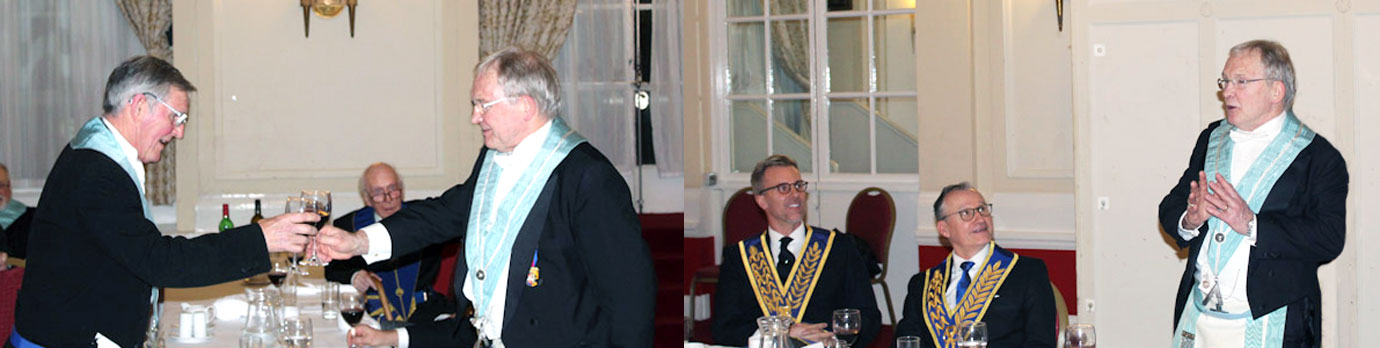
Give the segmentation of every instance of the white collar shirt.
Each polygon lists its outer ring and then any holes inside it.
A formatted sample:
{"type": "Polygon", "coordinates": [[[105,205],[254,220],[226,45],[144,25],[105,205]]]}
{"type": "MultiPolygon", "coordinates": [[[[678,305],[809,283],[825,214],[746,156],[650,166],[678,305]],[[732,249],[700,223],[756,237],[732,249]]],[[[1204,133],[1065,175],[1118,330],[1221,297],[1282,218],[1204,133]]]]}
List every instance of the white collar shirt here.
{"type": "Polygon", "coordinates": [[[135,184],[142,196],[145,192],[144,183],[146,179],[146,173],[142,163],[139,161],[137,151],[128,140],[123,137],[122,135],[109,121],[102,117],[101,120],[107,128],[111,131],[125,156],[126,162],[133,170],[137,178],[132,178],[136,180],[135,184]]]}
{"type": "Polygon", "coordinates": [[[991,243],[981,249],[970,259],[966,259],[953,252],[953,261],[951,264],[951,275],[947,289],[945,293],[946,303],[949,308],[954,308],[958,299],[956,299],[957,291],[957,285],[961,278],[962,271],[961,264],[966,261],[971,261],[975,263],[967,272],[970,278],[970,282],[969,287],[976,280],[978,275],[982,268],[983,264],[986,260],[991,248],[991,243]]]}

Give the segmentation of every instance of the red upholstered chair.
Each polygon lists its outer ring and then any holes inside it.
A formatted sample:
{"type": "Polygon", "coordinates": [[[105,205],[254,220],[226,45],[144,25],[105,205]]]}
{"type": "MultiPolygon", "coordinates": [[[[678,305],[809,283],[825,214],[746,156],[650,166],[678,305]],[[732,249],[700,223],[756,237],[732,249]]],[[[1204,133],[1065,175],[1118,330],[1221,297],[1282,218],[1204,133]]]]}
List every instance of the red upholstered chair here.
{"type": "Polygon", "coordinates": [[[0,334],[3,339],[8,339],[14,324],[14,318],[18,292],[21,286],[24,271],[24,267],[15,267],[8,269],[3,269],[4,265],[0,263],[0,334]]]}
{"type": "Polygon", "coordinates": [[[845,227],[848,233],[852,234],[864,240],[876,256],[881,265],[881,272],[871,280],[871,284],[881,284],[890,319],[893,326],[896,322],[894,308],[890,294],[889,287],[885,281],[889,262],[889,249],[895,225],[895,219],[896,215],[894,202],[888,192],[880,188],[874,187],[869,187],[856,194],[849,206],[847,213],[845,227]]]}
{"type": "MultiPolygon", "coordinates": [[[[735,192],[725,204],[722,223],[723,239],[724,246],[730,243],[736,243],[766,230],[768,225],[763,211],[757,206],[751,187],[746,187],[735,192]]],[[[719,265],[701,267],[695,271],[689,289],[689,296],[693,302],[700,284],[716,284],[719,276],[719,265]]],[[[695,319],[695,306],[691,304],[688,316],[692,323],[695,319]]],[[[692,337],[693,332],[687,332],[687,337],[692,337]]],[[[723,257],[736,257],[733,255],[723,255],[723,257]]],[[[693,329],[693,325],[689,325],[688,331],[693,329]]]]}

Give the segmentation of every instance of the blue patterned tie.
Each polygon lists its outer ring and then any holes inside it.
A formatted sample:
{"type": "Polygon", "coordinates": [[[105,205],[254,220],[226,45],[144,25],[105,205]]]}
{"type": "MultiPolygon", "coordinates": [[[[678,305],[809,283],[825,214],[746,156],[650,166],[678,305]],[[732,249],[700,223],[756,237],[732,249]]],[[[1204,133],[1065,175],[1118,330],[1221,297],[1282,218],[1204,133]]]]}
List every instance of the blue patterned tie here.
{"type": "Polygon", "coordinates": [[[957,285],[956,294],[954,301],[956,307],[962,300],[971,282],[971,278],[968,271],[974,266],[974,262],[970,261],[965,261],[960,266],[963,272],[957,285]]]}

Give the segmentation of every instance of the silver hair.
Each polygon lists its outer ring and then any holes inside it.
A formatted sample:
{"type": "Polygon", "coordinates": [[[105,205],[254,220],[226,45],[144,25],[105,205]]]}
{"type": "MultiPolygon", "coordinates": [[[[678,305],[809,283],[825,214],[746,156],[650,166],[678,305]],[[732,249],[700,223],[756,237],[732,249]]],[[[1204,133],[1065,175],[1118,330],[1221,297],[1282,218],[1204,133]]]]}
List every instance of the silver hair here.
{"type": "Polygon", "coordinates": [[[933,205],[934,216],[937,223],[943,217],[944,201],[948,194],[954,191],[965,190],[969,190],[973,189],[972,185],[967,182],[962,182],[944,187],[933,205]]]}
{"type": "Polygon", "coordinates": [[[498,84],[506,96],[512,97],[524,95],[531,97],[545,116],[549,118],[556,116],[562,103],[559,79],[555,70],[547,58],[538,53],[511,46],[484,57],[473,72],[478,76],[492,69],[497,73],[498,84]]]}
{"type": "Polygon", "coordinates": [[[1287,49],[1277,42],[1266,40],[1253,40],[1233,46],[1229,52],[1229,56],[1234,57],[1256,52],[1260,54],[1260,60],[1265,69],[1266,79],[1282,82],[1285,86],[1284,109],[1291,111],[1296,91],[1296,81],[1294,68],[1287,49]]]}
{"type": "Polygon", "coordinates": [[[757,163],[751,174],[750,179],[753,193],[756,194],[763,189],[762,184],[763,177],[766,170],[773,167],[789,167],[798,169],[797,162],[788,156],[779,154],[774,154],[757,163]]]}
{"type": "Polygon", "coordinates": [[[139,94],[149,92],[160,98],[167,98],[171,87],[175,86],[187,93],[196,91],[195,87],[187,80],[183,76],[178,69],[166,61],[152,56],[138,56],[123,62],[113,70],[107,81],[102,108],[105,114],[112,115],[122,110],[127,101],[139,94]]]}

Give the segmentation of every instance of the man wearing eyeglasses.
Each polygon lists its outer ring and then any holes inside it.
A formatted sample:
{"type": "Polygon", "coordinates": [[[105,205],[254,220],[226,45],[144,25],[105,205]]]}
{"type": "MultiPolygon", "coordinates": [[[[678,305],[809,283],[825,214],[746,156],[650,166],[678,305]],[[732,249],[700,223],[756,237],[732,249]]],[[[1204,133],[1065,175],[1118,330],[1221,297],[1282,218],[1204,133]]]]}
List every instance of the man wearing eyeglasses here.
{"type": "Polygon", "coordinates": [[[108,79],[102,107],[105,114],[85,123],[58,157],[45,183],[32,223],[23,286],[18,295],[14,330],[6,346],[21,347],[139,347],[158,324],[158,288],[207,286],[264,273],[270,270],[269,252],[302,251],[316,228],[306,223],[320,219],[312,213],[285,214],[244,226],[193,238],[164,236],[154,223],[145,197],[143,164],[157,162],[165,145],[182,137],[190,104],[188,93],[196,90],[174,66],[160,59],[143,55],[126,61],[115,68],[108,79]]]}
{"type": "MultiPolygon", "coordinates": [[[[434,244],[419,251],[390,260],[369,264],[361,257],[332,261],[324,268],[326,280],[351,285],[360,293],[367,293],[366,313],[378,320],[406,321],[416,323],[433,321],[439,314],[454,313],[453,303],[449,303],[432,289],[440,268],[443,244],[434,244]],[[375,289],[373,284],[377,280],[383,289],[375,289]],[[381,301],[387,301],[391,306],[383,307],[381,301]]],[[[348,231],[355,231],[391,216],[411,202],[404,202],[404,188],[403,183],[393,166],[380,162],[368,166],[359,180],[359,192],[366,206],[338,217],[333,223],[335,227],[348,231]]]]}
{"type": "Polygon", "coordinates": [[[1181,247],[1189,247],[1189,257],[1177,291],[1173,337],[1174,347],[1286,347],[1319,346],[1321,341],[1320,290],[1316,268],[1338,257],[1344,246],[1349,175],[1342,155],[1324,138],[1302,123],[1292,110],[1296,90],[1293,66],[1287,50],[1277,42],[1258,40],[1233,46],[1218,82],[1226,118],[1212,123],[1199,135],[1189,163],[1175,187],[1161,201],[1158,213],[1163,230],[1181,247]]]}
{"type": "Polygon", "coordinates": [[[997,245],[994,241],[993,206],[971,185],[965,182],[944,187],[933,206],[937,232],[952,245],[952,253],[942,263],[912,277],[909,283],[901,321],[896,325],[895,336],[919,336],[924,347],[953,347],[952,338],[943,333],[967,322],[986,322],[989,348],[1017,347],[1054,347],[1056,340],[1056,323],[1053,293],[1045,264],[1041,259],[1016,254],[997,245]]]}
{"type": "Polygon", "coordinates": [[[756,202],[765,213],[770,229],[743,241],[725,241],[718,286],[714,296],[712,332],[718,345],[745,346],[758,327],[755,319],[764,316],[788,316],[796,320],[789,333],[797,346],[829,339],[838,328],[831,328],[835,309],[858,309],[862,318],[854,347],[865,347],[877,336],[881,318],[871,286],[868,269],[852,239],[828,230],[805,224],[809,184],[802,180],[796,162],[785,155],[773,155],[758,163],[752,172],[751,181],[756,202]]]}

